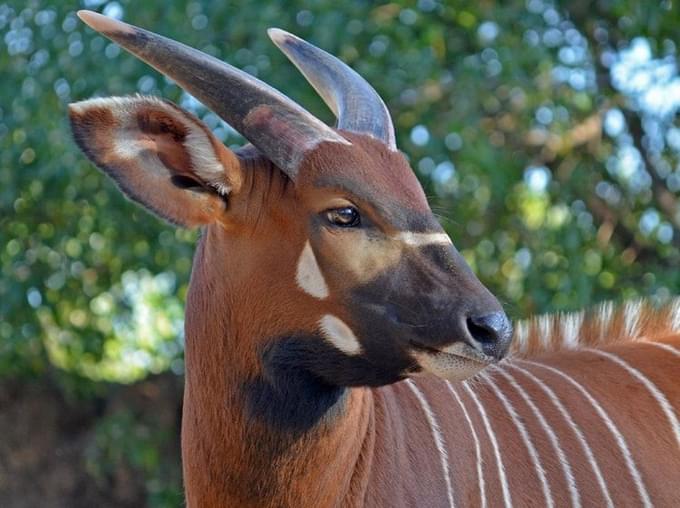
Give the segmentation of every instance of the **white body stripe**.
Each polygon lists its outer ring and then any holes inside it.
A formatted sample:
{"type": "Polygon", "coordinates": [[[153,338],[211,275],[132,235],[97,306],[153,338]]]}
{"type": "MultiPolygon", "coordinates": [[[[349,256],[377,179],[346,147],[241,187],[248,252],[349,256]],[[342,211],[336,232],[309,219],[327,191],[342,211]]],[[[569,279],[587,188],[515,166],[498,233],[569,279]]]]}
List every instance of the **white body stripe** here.
{"type": "Polygon", "coordinates": [[[680,357],[680,350],[668,344],[656,342],[649,342],[648,344],[662,349],[676,356],[680,357]]]}
{"type": "Polygon", "coordinates": [[[623,456],[627,467],[636,486],[636,488],[645,508],[652,508],[651,500],[626,442],[623,436],[608,415],[597,401],[582,385],[565,373],[553,367],[536,362],[524,360],[523,362],[549,371],[559,376],[568,382],[582,394],[603,420],[614,437],[623,456]]]}
{"type": "Polygon", "coordinates": [[[354,333],[346,323],[332,314],[325,314],[320,321],[319,325],[325,337],[339,350],[348,355],[352,356],[361,353],[361,345],[354,333]]]}
{"type": "Polygon", "coordinates": [[[532,442],[524,424],[518,415],[511,403],[495,383],[490,375],[485,372],[481,372],[480,378],[489,385],[496,396],[501,402],[518,431],[523,442],[529,454],[535,472],[539,479],[547,507],[550,508],[554,507],[554,501],[551,492],[550,486],[536,449],[532,442]]]}
{"type": "Polygon", "coordinates": [[[673,408],[664,394],[658,389],[656,385],[637,369],[631,366],[630,364],[614,354],[604,351],[589,348],[585,350],[606,358],[615,363],[621,367],[643,384],[657,402],[670,424],[678,445],[680,451],[680,424],[673,408]]]}
{"type": "Polygon", "coordinates": [[[492,429],[487,415],[479,399],[474,392],[469,386],[467,382],[463,382],[463,386],[475,404],[482,419],[483,423],[492,445],[497,464],[505,508],[512,508],[512,501],[510,492],[507,481],[505,469],[501,457],[496,437],[492,429]]]}
{"type": "MultiPolygon", "coordinates": [[[[513,377],[511,374],[499,367],[494,369],[508,381],[531,409],[541,426],[548,436],[552,446],[556,453],[563,470],[564,475],[570,494],[572,506],[579,507],[581,506],[580,496],[577,489],[571,466],[565,454],[553,429],[548,423],[540,410],[526,392],[513,377]]],[[[552,498],[549,503],[552,504],[552,498]]]]}
{"type": "Polygon", "coordinates": [[[407,379],[405,383],[415,395],[419,402],[423,410],[430,427],[436,447],[439,453],[443,472],[447,491],[447,496],[450,508],[454,508],[453,490],[449,470],[448,456],[441,431],[431,408],[424,395],[411,379],[407,379]]]}
{"type": "Polygon", "coordinates": [[[486,497],[481,450],[479,439],[475,430],[474,426],[467,410],[462,400],[449,381],[444,382],[458,403],[462,410],[472,436],[475,449],[476,463],[478,478],[478,483],[480,495],[480,508],[486,508],[487,504],[486,497]]]}
{"type": "Polygon", "coordinates": [[[307,240],[298,261],[296,275],[296,281],[299,287],[308,294],[319,299],[324,299],[328,297],[329,293],[327,285],[319,266],[309,241],[307,240]]]}
{"type": "Polygon", "coordinates": [[[602,472],[590,447],[582,431],[576,424],[572,417],[551,388],[529,371],[515,364],[507,363],[505,366],[515,369],[523,374],[533,381],[548,397],[558,410],[576,436],[586,456],[604,496],[607,504],[607,508],[615,508],[605,481],[602,472]]]}

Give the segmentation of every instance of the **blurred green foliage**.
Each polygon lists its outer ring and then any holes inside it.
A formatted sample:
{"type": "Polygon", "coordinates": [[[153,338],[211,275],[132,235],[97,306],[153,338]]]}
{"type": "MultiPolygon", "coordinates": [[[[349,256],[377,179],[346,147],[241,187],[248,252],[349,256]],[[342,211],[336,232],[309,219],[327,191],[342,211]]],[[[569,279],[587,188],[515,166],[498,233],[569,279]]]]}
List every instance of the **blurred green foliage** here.
{"type": "Polygon", "coordinates": [[[237,134],[179,88],[76,20],[75,7],[91,8],[159,32],[224,59],[279,88],[330,123],[333,117],[300,75],[268,41],[265,30],[272,25],[287,29],[338,55],[369,80],[384,97],[396,124],[398,141],[424,185],[437,214],[479,276],[503,300],[515,318],[537,312],[579,308],[596,301],[646,295],[661,299],[680,290],[680,186],[678,109],[680,105],[677,34],[680,18],[677,2],[617,0],[399,1],[385,4],[323,0],[220,2],[175,0],[142,4],[131,0],[64,2],[14,0],[0,5],[0,378],[49,375],[77,391],[86,392],[99,381],[131,382],[155,371],[182,372],[182,307],[197,233],[170,227],[125,200],[110,181],[92,167],[71,141],[66,115],[67,103],[99,95],[151,94],[164,96],[195,112],[230,146],[243,142],[237,134]]]}

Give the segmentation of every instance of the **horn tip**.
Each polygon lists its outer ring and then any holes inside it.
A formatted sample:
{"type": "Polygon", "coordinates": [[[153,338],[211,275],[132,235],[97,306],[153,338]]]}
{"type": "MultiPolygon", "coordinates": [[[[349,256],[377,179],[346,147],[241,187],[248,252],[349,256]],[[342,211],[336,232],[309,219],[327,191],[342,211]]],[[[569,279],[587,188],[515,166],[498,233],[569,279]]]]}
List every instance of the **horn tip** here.
{"type": "Polygon", "coordinates": [[[279,47],[286,45],[286,43],[293,42],[300,39],[290,33],[278,28],[272,27],[267,30],[267,33],[271,40],[279,47]]]}
{"type": "Polygon", "coordinates": [[[124,32],[133,32],[132,27],[120,21],[89,10],[77,10],[77,16],[87,25],[94,30],[101,33],[124,32]]]}

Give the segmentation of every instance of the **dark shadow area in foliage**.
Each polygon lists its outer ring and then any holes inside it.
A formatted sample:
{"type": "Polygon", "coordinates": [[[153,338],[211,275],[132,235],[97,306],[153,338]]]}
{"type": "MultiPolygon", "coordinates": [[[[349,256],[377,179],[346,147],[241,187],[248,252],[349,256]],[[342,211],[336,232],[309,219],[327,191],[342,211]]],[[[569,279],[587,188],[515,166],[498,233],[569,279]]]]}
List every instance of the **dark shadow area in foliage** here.
{"type": "Polygon", "coordinates": [[[181,402],[181,379],[171,375],[154,376],[137,384],[112,388],[107,396],[80,400],[69,400],[52,384],[43,380],[27,382],[4,382],[0,387],[0,505],[4,508],[85,508],[98,507],[181,506],[183,498],[180,490],[179,433],[181,402]]]}

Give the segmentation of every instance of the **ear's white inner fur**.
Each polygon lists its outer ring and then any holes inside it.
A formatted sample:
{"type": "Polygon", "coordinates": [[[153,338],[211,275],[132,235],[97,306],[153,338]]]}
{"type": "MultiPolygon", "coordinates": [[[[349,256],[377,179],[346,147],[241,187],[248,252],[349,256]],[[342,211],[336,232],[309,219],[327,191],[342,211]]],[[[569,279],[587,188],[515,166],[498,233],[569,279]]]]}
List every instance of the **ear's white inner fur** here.
{"type": "Polygon", "coordinates": [[[226,178],[224,167],[215,154],[215,150],[206,132],[189,117],[158,98],[156,97],[130,97],[96,98],[74,104],[71,107],[81,114],[89,108],[106,109],[110,111],[116,120],[112,141],[114,154],[122,159],[129,160],[139,158],[144,149],[143,139],[139,135],[139,127],[136,122],[136,113],[143,108],[148,108],[162,111],[184,126],[187,131],[187,135],[182,144],[188,153],[193,171],[203,180],[223,195],[228,194],[231,190],[226,178]]]}

